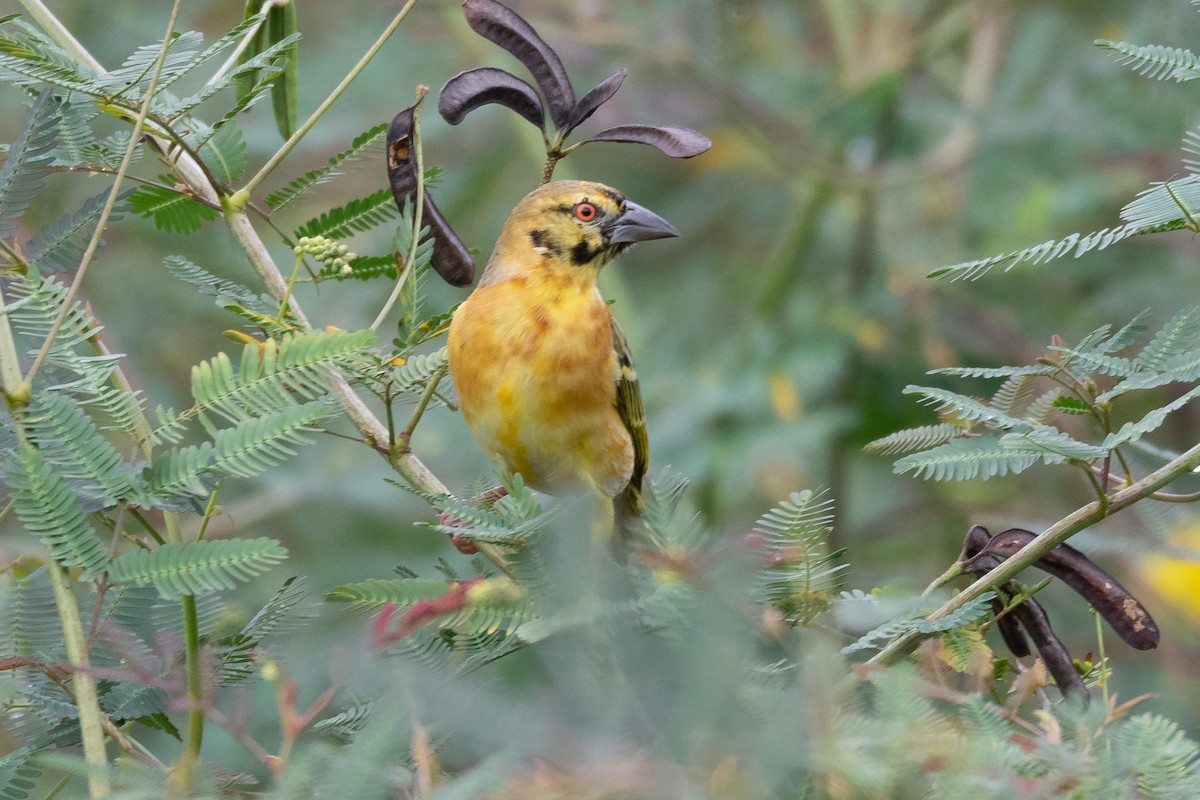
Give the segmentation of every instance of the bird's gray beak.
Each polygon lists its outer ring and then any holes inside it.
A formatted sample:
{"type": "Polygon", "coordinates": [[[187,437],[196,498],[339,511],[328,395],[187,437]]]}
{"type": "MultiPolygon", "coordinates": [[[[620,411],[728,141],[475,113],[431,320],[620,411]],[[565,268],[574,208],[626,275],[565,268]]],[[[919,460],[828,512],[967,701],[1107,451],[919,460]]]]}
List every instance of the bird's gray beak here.
{"type": "Polygon", "coordinates": [[[667,221],[653,212],[632,202],[626,202],[626,210],[612,222],[608,229],[608,241],[613,244],[620,243],[631,243],[649,240],[679,236],[677,229],[667,221]]]}

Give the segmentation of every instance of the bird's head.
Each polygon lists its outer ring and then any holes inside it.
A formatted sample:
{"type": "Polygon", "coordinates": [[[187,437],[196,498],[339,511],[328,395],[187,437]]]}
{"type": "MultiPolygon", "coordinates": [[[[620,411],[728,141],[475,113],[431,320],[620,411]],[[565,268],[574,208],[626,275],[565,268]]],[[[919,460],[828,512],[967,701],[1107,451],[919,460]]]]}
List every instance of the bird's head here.
{"type": "Polygon", "coordinates": [[[640,241],[678,236],[678,232],[669,222],[645,208],[627,200],[620,192],[600,183],[564,180],[546,184],[534,190],[519,203],[506,222],[484,275],[484,283],[539,271],[563,277],[594,279],[601,268],[626,247],[640,241]]]}

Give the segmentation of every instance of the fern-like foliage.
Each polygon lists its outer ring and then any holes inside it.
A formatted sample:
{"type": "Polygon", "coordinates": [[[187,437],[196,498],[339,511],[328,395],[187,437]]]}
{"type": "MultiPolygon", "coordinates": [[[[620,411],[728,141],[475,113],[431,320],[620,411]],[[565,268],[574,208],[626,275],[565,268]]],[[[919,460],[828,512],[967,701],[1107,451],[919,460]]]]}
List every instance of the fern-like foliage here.
{"type": "MultiPolygon", "coordinates": [[[[101,213],[110,192],[106,190],[84,202],[80,209],[55,221],[41,231],[26,244],[25,259],[43,275],[73,271],[81,262],[87,244],[95,232],[101,213]]],[[[124,201],[132,194],[133,190],[122,190],[108,218],[110,223],[118,220],[127,208],[124,201]]]]}
{"type": "Polygon", "coordinates": [[[17,490],[13,502],[16,514],[28,531],[40,539],[52,557],[63,566],[82,568],[84,578],[92,578],[103,572],[108,560],[108,549],[98,537],[67,484],[42,458],[38,450],[30,445],[20,445],[7,467],[8,482],[17,490]]]}
{"type": "Polygon", "coordinates": [[[10,18],[0,32],[0,75],[6,82],[25,87],[36,87],[46,84],[86,95],[101,96],[105,89],[95,73],[85,67],[76,64],[70,56],[51,42],[39,31],[22,20],[10,18]]]}
{"type": "Polygon", "coordinates": [[[440,514],[440,521],[430,527],[445,535],[512,548],[521,548],[546,529],[550,518],[518,474],[504,479],[507,495],[494,502],[479,504],[448,495],[429,499],[440,514]]]}
{"type": "Polygon", "coordinates": [[[298,227],[294,234],[294,238],[322,236],[335,240],[347,238],[354,233],[369,230],[396,218],[397,212],[390,188],[384,188],[366,197],[351,201],[343,206],[332,209],[298,227]]]}
{"type": "MultiPolygon", "coordinates": [[[[219,420],[240,425],[258,416],[283,412],[299,404],[321,398],[328,393],[325,371],[332,367],[350,367],[358,364],[377,340],[371,331],[350,332],[334,330],[288,334],[278,341],[268,340],[261,344],[247,344],[236,367],[225,353],[192,368],[192,390],[196,405],[181,413],[159,409],[159,424],[152,436],[155,441],[175,441],[188,420],[198,417],[210,434],[217,432],[219,420]]],[[[214,291],[221,293],[229,287],[223,283],[214,284],[214,291]]]]}
{"type": "Polygon", "coordinates": [[[829,552],[828,538],[833,518],[833,501],[822,492],[803,491],[795,493],[760,517],[753,530],[765,540],[766,565],[758,573],[759,592],[766,601],[775,604],[792,624],[806,623],[826,609],[841,587],[840,574],[846,565],[837,563],[841,551],[829,552]]]}
{"type": "Polygon", "coordinates": [[[1072,347],[1052,345],[1047,356],[1031,367],[959,368],[936,370],[936,374],[1007,379],[989,401],[934,387],[909,386],[904,392],[918,395],[951,422],[900,431],[866,446],[877,452],[905,453],[894,465],[896,473],[913,472],[916,476],[938,480],[961,480],[992,477],[1021,472],[1036,464],[1072,463],[1089,469],[1124,446],[1137,442],[1160,427],[1171,413],[1200,397],[1200,385],[1195,385],[1165,404],[1114,429],[1109,403],[1129,392],[1177,382],[1200,382],[1200,306],[1179,311],[1138,352],[1124,355],[1146,330],[1143,313],[1114,333],[1110,325],[1101,326],[1072,347]],[[1060,415],[1089,418],[1102,429],[1098,442],[1081,441],[1051,422],[1060,415]],[[1098,388],[1105,379],[1112,384],[1105,390],[1098,388]],[[1046,387],[1039,394],[1034,385],[1046,387]]]}
{"type": "Polygon", "coordinates": [[[165,598],[177,598],[183,595],[196,595],[232,588],[238,583],[262,574],[286,558],[287,550],[275,539],[265,538],[217,540],[165,544],[153,550],[138,550],[123,554],[112,561],[108,571],[110,580],[119,585],[152,586],[165,598]]]}
{"type": "Polygon", "coordinates": [[[297,405],[288,405],[277,410],[246,418],[232,427],[215,431],[213,441],[171,450],[160,455],[147,473],[147,491],[161,502],[182,495],[205,495],[210,491],[209,480],[221,474],[247,478],[259,475],[294,455],[295,447],[310,443],[306,434],[316,431],[313,425],[335,413],[335,407],[321,400],[297,405]]]}
{"type": "Polygon", "coordinates": [[[859,637],[855,642],[843,648],[842,652],[846,654],[875,649],[881,649],[895,637],[912,633],[928,634],[939,633],[976,624],[991,614],[990,603],[995,596],[993,592],[986,592],[962,606],[954,612],[936,620],[927,619],[928,611],[890,620],[859,637]]]}
{"type": "Polygon", "coordinates": [[[258,318],[277,314],[278,303],[265,293],[257,293],[242,284],[219,277],[181,256],[171,255],[164,258],[164,267],[170,275],[194,287],[199,293],[216,298],[216,305],[248,317],[258,318]]]}
{"type": "Polygon", "coordinates": [[[145,185],[138,188],[129,198],[130,207],[137,213],[153,220],[155,227],[162,231],[189,234],[199,230],[205,222],[215,220],[219,214],[217,210],[201,202],[187,192],[166,187],[145,185]]]}
{"type": "Polygon", "coordinates": [[[292,577],[287,579],[281,587],[263,607],[235,634],[217,643],[219,664],[217,679],[223,686],[246,681],[253,673],[254,663],[268,639],[293,632],[308,624],[316,615],[315,610],[304,602],[309,597],[303,579],[292,577]]]}
{"type": "Polygon", "coordinates": [[[207,138],[200,150],[200,156],[221,183],[225,185],[231,185],[241,177],[246,165],[246,145],[239,129],[234,124],[224,126],[207,138]]]}
{"type": "Polygon", "coordinates": [[[338,586],[325,595],[327,601],[348,603],[361,608],[368,609],[377,608],[389,604],[404,608],[410,607],[423,600],[429,600],[442,596],[448,591],[449,587],[445,580],[414,578],[401,578],[397,579],[372,579],[360,582],[338,586]]]}
{"type": "MultiPolygon", "coordinates": [[[[64,321],[47,352],[46,363],[50,367],[38,376],[34,389],[60,392],[72,398],[106,422],[105,426],[123,431],[133,438],[140,435],[140,396],[135,392],[125,391],[113,385],[112,377],[120,356],[97,355],[89,342],[101,329],[82,305],[76,301],[67,310],[64,321]]],[[[32,342],[31,351],[45,341],[66,301],[67,287],[55,281],[44,280],[34,272],[27,276],[14,277],[8,285],[8,317],[20,341],[32,342]]]]}
{"type": "MultiPolygon", "coordinates": [[[[0,170],[0,239],[9,238],[16,229],[17,223],[41,188],[52,161],[60,109],[48,91],[43,91],[34,103],[27,117],[24,127],[16,140],[9,148],[8,156],[0,170]]],[[[0,55],[0,67],[4,58],[0,55]]]]}
{"type": "Polygon", "coordinates": [[[328,162],[325,166],[309,171],[288,183],[285,187],[268,195],[266,201],[272,211],[277,211],[316,186],[329,182],[340,174],[339,168],[374,151],[383,140],[389,124],[382,123],[369,129],[353,139],[349,148],[329,158],[328,162]]]}
{"type": "Polygon", "coordinates": [[[36,786],[35,781],[42,773],[36,762],[34,749],[23,747],[14,750],[0,758],[0,797],[4,800],[25,800],[36,786]]]}
{"type": "Polygon", "coordinates": [[[113,506],[120,500],[132,499],[138,495],[132,471],[112,444],[103,437],[91,417],[70,398],[62,394],[45,392],[34,397],[23,423],[30,442],[36,445],[39,456],[56,474],[70,483],[76,495],[88,506],[103,508],[113,506]]]}
{"type": "Polygon", "coordinates": [[[1189,221],[1181,216],[1155,225],[1126,224],[1086,234],[1074,233],[1060,239],[1053,239],[1016,251],[939,268],[930,272],[929,277],[945,277],[955,280],[974,280],[1001,266],[1007,271],[1022,263],[1039,264],[1068,255],[1073,255],[1077,258],[1091,251],[1104,249],[1115,243],[1134,236],[1189,228],[1189,221]]]}
{"type": "Polygon", "coordinates": [[[1111,51],[1118,56],[1119,63],[1126,65],[1142,76],[1157,80],[1174,80],[1178,82],[1190,81],[1200,76],[1200,59],[1188,50],[1157,45],[1137,45],[1124,42],[1115,42],[1101,39],[1094,42],[1097,46],[1111,51]]]}

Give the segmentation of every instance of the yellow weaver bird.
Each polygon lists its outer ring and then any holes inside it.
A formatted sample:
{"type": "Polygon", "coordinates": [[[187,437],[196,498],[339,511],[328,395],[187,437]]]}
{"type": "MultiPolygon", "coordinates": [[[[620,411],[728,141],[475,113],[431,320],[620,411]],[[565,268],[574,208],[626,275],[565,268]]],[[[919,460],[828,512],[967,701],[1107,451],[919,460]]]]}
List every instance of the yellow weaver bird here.
{"type": "Polygon", "coordinates": [[[626,341],[596,283],[599,271],[631,243],[679,235],[670,223],[601,183],[559,180],[539,187],[520,202],[505,224],[478,286],[454,313],[449,332],[449,364],[464,418],[476,439],[501,471],[520,474],[527,486],[552,494],[588,494],[602,500],[600,526],[611,531],[614,509],[619,520],[638,513],[641,505],[641,487],[648,463],[648,442],[640,392],[626,341]]]}

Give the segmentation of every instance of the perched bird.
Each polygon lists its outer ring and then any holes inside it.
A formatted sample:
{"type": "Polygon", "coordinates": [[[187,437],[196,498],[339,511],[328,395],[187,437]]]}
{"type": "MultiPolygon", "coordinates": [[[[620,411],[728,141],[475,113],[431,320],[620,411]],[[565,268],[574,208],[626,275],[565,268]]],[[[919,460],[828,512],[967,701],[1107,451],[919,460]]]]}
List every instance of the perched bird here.
{"type": "Polygon", "coordinates": [[[611,531],[613,522],[638,513],[648,458],[648,442],[640,392],[626,341],[596,283],[601,268],[632,243],[679,235],[670,223],[601,183],[559,180],[539,187],[520,202],[505,224],[478,286],[454,313],[449,332],[449,364],[464,418],[480,445],[502,471],[519,474],[527,485],[550,494],[589,494],[598,500],[598,525],[611,531]]]}

